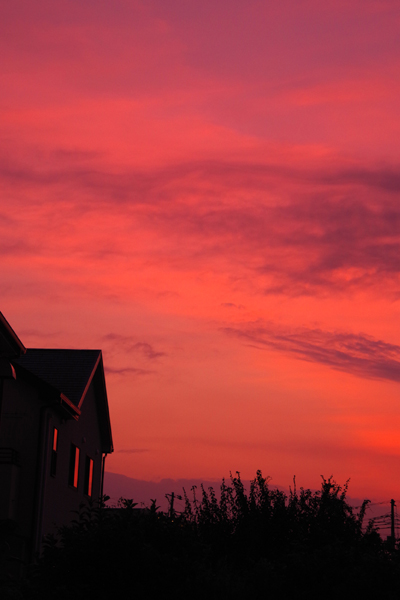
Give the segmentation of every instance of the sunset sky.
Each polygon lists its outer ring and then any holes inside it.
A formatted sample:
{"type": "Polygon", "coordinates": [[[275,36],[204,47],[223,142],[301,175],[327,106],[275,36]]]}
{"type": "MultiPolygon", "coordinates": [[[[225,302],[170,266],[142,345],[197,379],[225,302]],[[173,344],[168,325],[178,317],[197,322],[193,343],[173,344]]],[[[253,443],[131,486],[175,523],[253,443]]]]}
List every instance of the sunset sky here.
{"type": "Polygon", "coordinates": [[[400,78],[400,3],[396,0],[142,0],[0,0],[0,229],[1,311],[27,347],[102,348],[116,452],[107,458],[108,471],[143,480],[228,477],[231,469],[249,480],[259,468],[277,485],[289,485],[294,474],[302,486],[318,487],[321,473],[342,483],[349,478],[352,495],[400,499],[400,78]]]}

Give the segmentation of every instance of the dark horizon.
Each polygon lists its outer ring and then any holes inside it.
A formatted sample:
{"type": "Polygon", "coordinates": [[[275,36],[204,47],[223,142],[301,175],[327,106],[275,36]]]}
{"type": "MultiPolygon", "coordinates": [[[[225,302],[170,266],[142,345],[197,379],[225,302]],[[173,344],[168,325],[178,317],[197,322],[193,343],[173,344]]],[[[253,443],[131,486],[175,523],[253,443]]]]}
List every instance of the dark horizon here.
{"type": "MultiPolygon", "coordinates": [[[[111,498],[106,504],[110,506],[117,506],[119,498],[131,499],[136,503],[138,508],[150,508],[153,499],[157,500],[156,505],[164,512],[168,512],[170,507],[170,500],[165,497],[173,492],[175,493],[174,508],[177,514],[184,510],[183,488],[192,500],[192,486],[197,486],[196,494],[200,498],[202,484],[207,492],[209,487],[213,488],[218,498],[222,478],[209,480],[200,478],[184,479],[173,479],[165,478],[158,481],[149,481],[137,479],[121,474],[105,471],[104,493],[111,498]]],[[[386,499],[366,497],[353,497],[352,492],[352,483],[350,480],[347,501],[356,511],[360,509],[364,500],[368,498],[371,502],[366,509],[365,526],[370,520],[390,513],[391,498],[386,499]]],[[[290,486],[293,490],[293,480],[287,486],[276,484],[271,481],[269,485],[271,489],[277,489],[288,495],[290,486]]],[[[380,525],[380,535],[384,540],[390,533],[390,520],[388,517],[385,526],[380,525]]],[[[242,479],[246,490],[249,491],[250,480],[242,479]]],[[[304,486],[296,479],[297,490],[304,486]]],[[[396,534],[400,539],[400,531],[396,524],[396,534]]],[[[225,477],[226,484],[230,485],[230,477],[225,477]]],[[[346,482],[336,481],[342,488],[346,482]]],[[[396,502],[400,507],[400,498],[396,502]]],[[[317,492],[318,487],[311,490],[317,492]]],[[[396,523],[397,521],[397,508],[396,510],[396,523]]]]}

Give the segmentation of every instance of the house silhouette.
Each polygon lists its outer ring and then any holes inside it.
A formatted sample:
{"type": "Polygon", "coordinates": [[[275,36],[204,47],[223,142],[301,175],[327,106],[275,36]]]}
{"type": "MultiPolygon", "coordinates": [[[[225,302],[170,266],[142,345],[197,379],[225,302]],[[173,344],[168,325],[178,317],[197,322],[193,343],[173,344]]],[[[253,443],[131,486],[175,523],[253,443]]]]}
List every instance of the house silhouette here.
{"type": "Polygon", "coordinates": [[[0,533],[8,530],[7,546],[11,558],[21,565],[28,564],[40,553],[43,537],[56,531],[57,527],[71,522],[82,501],[98,500],[103,492],[104,465],[106,456],[113,451],[113,445],[102,354],[101,350],[26,349],[1,312],[0,315],[0,533]]]}

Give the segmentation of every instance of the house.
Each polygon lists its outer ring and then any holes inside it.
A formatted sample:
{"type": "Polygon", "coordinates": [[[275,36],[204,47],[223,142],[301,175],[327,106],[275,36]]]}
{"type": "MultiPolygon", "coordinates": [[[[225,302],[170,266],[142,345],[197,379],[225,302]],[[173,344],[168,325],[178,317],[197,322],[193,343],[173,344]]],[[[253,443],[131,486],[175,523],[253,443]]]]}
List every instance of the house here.
{"type": "Polygon", "coordinates": [[[13,556],[22,563],[28,564],[40,552],[43,536],[55,531],[56,527],[70,522],[82,502],[102,496],[105,458],[113,449],[111,428],[102,355],[100,350],[26,349],[3,315],[0,312],[0,523],[14,524],[15,528],[9,545],[13,556]]]}

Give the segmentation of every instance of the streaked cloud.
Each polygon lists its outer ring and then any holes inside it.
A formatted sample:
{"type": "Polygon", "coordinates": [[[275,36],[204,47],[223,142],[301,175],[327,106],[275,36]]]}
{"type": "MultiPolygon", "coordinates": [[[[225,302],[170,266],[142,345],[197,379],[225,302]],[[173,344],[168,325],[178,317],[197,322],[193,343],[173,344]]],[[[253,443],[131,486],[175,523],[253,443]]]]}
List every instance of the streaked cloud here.
{"type": "Polygon", "coordinates": [[[261,349],[266,348],[279,351],[302,360],[319,363],[338,370],[347,372],[357,376],[369,379],[382,379],[396,382],[400,382],[400,346],[375,339],[364,334],[356,334],[345,332],[333,332],[307,328],[291,328],[279,326],[272,323],[250,323],[239,327],[223,329],[227,334],[237,337],[245,343],[261,349]]]}
{"type": "MultiPolygon", "coordinates": [[[[325,294],[388,285],[388,292],[397,292],[400,261],[400,210],[396,194],[400,187],[400,179],[394,168],[328,167],[326,163],[314,169],[289,168],[279,163],[278,165],[215,162],[182,164],[149,173],[112,175],[95,170],[46,174],[43,182],[39,177],[40,189],[57,181],[57,186],[70,185],[80,199],[83,194],[85,199],[74,201],[72,190],[60,206],[57,203],[32,216],[37,224],[32,232],[31,222],[18,221],[12,237],[0,245],[3,254],[25,255],[34,251],[40,254],[48,252],[48,243],[54,244],[57,253],[59,243],[56,238],[44,238],[35,233],[46,226],[46,222],[60,223],[60,227],[69,222],[78,232],[89,216],[98,219],[106,216],[112,205],[113,217],[108,229],[106,220],[96,234],[96,249],[86,247],[84,239],[78,241],[82,251],[96,261],[114,255],[116,259],[137,252],[129,238],[138,227],[147,243],[139,250],[143,267],[149,258],[171,269],[201,266],[216,260],[225,260],[225,268],[231,277],[234,270],[244,277],[258,278],[262,292],[294,295],[325,294]],[[178,237],[186,248],[181,252],[178,237]],[[119,235],[116,240],[114,232],[118,227],[119,235]],[[60,220],[60,210],[64,217],[63,225],[60,220]],[[21,243],[15,237],[20,231],[21,243]]],[[[16,173],[16,188],[28,175],[16,173]]]]}
{"type": "Polygon", "coordinates": [[[398,312],[400,293],[400,158],[398,1],[286,0],[276,3],[255,0],[184,2],[180,0],[116,1],[38,0],[33,3],[3,2],[0,8],[0,248],[2,313],[36,345],[103,348],[116,448],[126,449],[108,458],[108,468],[143,478],[218,476],[232,469],[260,468],[259,459],[274,457],[275,477],[288,479],[300,468],[308,477],[312,470],[341,466],[377,489],[391,488],[396,470],[400,331],[398,312]],[[268,350],[274,370],[265,369],[262,352],[248,351],[243,345],[268,350]],[[286,356],[325,367],[323,380],[315,379],[322,370],[288,360],[286,356]],[[340,378],[338,370],[358,376],[340,378]]]}
{"type": "Polygon", "coordinates": [[[131,352],[138,353],[148,360],[152,360],[160,358],[166,355],[166,353],[161,351],[156,351],[152,345],[146,342],[134,340],[132,337],[120,334],[110,333],[103,336],[102,337],[103,342],[110,342],[115,346],[113,347],[120,346],[126,352],[131,352]]]}
{"type": "Polygon", "coordinates": [[[135,367],[113,367],[108,364],[105,368],[105,372],[108,374],[113,375],[128,376],[126,375],[135,376],[139,376],[148,375],[155,372],[148,369],[143,369],[135,367]]]}

